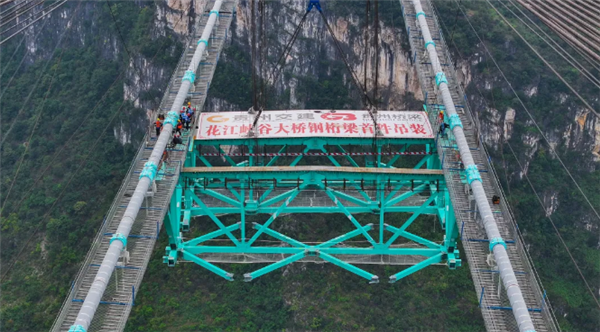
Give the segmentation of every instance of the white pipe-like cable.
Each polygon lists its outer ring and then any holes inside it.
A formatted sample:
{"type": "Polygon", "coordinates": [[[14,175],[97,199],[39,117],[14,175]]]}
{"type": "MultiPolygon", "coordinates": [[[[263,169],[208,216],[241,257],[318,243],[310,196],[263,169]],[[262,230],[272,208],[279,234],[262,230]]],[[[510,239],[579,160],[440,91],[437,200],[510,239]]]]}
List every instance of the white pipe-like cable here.
{"type": "Polygon", "coordinates": [[[107,252],[74,323],[70,328],[69,332],[86,332],[89,327],[119,258],[120,254],[127,242],[127,238],[143,202],[145,195],[153,181],[156,174],[158,165],[165,149],[171,137],[171,133],[177,122],[179,115],[178,111],[183,104],[191,86],[195,79],[196,70],[208,45],[209,38],[216,23],[223,0],[217,0],[211,10],[209,18],[190,64],[183,78],[182,83],[169,113],[149,159],[140,175],[140,179],[116,232],[111,241],[107,252]]]}
{"type": "Polygon", "coordinates": [[[470,185],[488,237],[490,242],[490,248],[498,265],[498,269],[509,299],[516,321],[521,332],[534,332],[534,326],[511,264],[506,249],[506,244],[502,238],[483,187],[482,180],[477,169],[466,138],[449,89],[447,80],[441,66],[433,40],[427,24],[426,15],[423,11],[420,0],[411,0],[415,8],[417,22],[421,29],[427,52],[436,77],[436,83],[441,94],[446,111],[449,117],[450,123],[461,157],[466,169],[467,179],[470,185]]]}

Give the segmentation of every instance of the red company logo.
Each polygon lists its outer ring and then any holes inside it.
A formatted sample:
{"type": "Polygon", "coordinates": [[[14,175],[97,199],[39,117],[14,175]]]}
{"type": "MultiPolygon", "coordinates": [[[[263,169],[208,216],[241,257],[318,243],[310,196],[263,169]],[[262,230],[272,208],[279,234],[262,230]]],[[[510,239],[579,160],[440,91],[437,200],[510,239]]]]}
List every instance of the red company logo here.
{"type": "Polygon", "coordinates": [[[349,113],[327,113],[321,115],[321,118],[326,120],[337,121],[341,120],[344,121],[350,121],[357,120],[355,114],[349,113]]]}

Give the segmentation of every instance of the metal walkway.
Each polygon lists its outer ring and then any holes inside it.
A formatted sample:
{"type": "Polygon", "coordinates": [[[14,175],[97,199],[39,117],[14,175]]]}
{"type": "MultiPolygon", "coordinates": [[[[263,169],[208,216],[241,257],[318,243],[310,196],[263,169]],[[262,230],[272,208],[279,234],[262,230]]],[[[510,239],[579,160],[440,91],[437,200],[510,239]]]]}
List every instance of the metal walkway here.
{"type": "MultiPolygon", "coordinates": [[[[458,83],[451,58],[436,17],[429,0],[422,0],[423,9],[438,53],[446,73],[453,100],[461,119],[471,152],[480,171],[484,187],[494,211],[495,218],[503,238],[507,240],[508,252],[513,267],[537,332],[548,331],[558,331],[559,329],[538,277],[524,248],[521,236],[501,190],[497,176],[488,159],[488,154],[478,137],[477,126],[468,107],[466,95],[458,83]],[[495,194],[501,197],[501,205],[493,205],[491,199],[495,194]]],[[[438,139],[438,151],[443,164],[444,173],[461,233],[461,237],[487,331],[519,331],[497,269],[489,248],[489,243],[477,212],[475,203],[460,167],[459,153],[449,133],[449,139],[438,139]]],[[[438,96],[434,73],[430,64],[411,0],[400,0],[412,53],[412,59],[417,65],[419,77],[427,108],[430,112],[430,120],[435,129],[439,127],[438,110],[443,104],[438,96]]]]}
{"type": "MultiPolygon", "coordinates": [[[[152,191],[148,193],[143,207],[136,219],[127,243],[127,257],[122,257],[110,281],[88,331],[123,331],[131,309],[134,304],[135,294],[140,285],[155,244],[182,166],[185,160],[187,148],[193,129],[182,134],[185,145],[179,145],[169,151],[169,162],[162,166],[153,185],[152,191]]],[[[153,127],[151,132],[147,135],[134,160],[93,243],[53,326],[51,331],[68,331],[75,320],[109,245],[110,238],[116,230],[139,179],[140,173],[152,151],[156,139],[153,127]]],[[[208,89],[234,13],[236,1],[227,1],[223,3],[219,21],[209,43],[207,53],[197,72],[195,89],[189,93],[192,104],[200,111],[203,107],[208,89]]],[[[198,41],[208,18],[208,12],[215,1],[208,1],[204,9],[205,13],[198,20],[184,52],[172,77],[160,105],[161,113],[166,113],[170,108],[181,84],[181,80],[193,56],[198,41]]],[[[156,117],[154,113],[152,120],[156,117]]]]}

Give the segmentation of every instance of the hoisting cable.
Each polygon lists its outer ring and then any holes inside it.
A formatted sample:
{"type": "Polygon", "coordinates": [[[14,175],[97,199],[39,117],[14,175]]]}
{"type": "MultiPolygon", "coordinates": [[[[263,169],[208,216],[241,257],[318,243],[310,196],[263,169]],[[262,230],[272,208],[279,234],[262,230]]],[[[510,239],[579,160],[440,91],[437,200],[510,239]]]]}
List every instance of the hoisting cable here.
{"type": "Polygon", "coordinates": [[[364,87],[361,86],[357,76],[347,61],[344,53],[339,42],[335,36],[332,29],[328,23],[322,11],[319,11],[339,53],[339,54],[343,61],[352,78],[354,83],[359,90],[362,91],[365,101],[365,105],[369,115],[373,123],[373,130],[374,138],[373,145],[376,145],[375,141],[376,141],[378,136],[380,136],[381,132],[378,125],[376,117],[373,113],[374,105],[367,93],[364,87]]]}
{"type": "Polygon", "coordinates": [[[274,85],[277,81],[282,69],[285,64],[285,60],[281,64],[282,59],[286,59],[291,51],[291,48],[296,40],[302,27],[306,21],[309,11],[306,11],[292,36],[286,45],[283,51],[274,66],[273,70],[271,74],[271,84],[274,85]]]}
{"type": "MultiPolygon", "coordinates": [[[[368,108],[373,105],[373,103],[367,94],[365,88],[360,84],[358,79],[355,73],[352,69],[345,57],[345,54],[340,45],[339,42],[335,36],[331,27],[325,17],[322,11],[319,11],[328,30],[340,55],[340,56],[344,63],[347,69],[351,75],[354,83],[358,89],[362,92],[364,97],[366,101],[365,105],[368,108]]],[[[374,122],[376,120],[373,118],[374,122]]]]}
{"type": "Polygon", "coordinates": [[[256,76],[256,31],[255,0],[250,0],[249,4],[251,8],[250,29],[251,35],[251,64],[252,70],[251,68],[252,74],[252,110],[256,111],[259,109],[258,104],[258,98],[256,76]]]}
{"type": "Polygon", "coordinates": [[[265,8],[265,0],[259,0],[258,8],[260,21],[259,28],[259,34],[260,38],[259,43],[260,47],[259,60],[259,66],[260,90],[259,94],[262,109],[267,107],[266,101],[265,86],[266,83],[265,66],[264,65],[268,55],[268,50],[266,42],[265,25],[265,19],[266,15],[265,8]]]}
{"type": "Polygon", "coordinates": [[[366,0],[365,17],[365,26],[364,30],[365,38],[364,43],[365,47],[364,56],[363,81],[363,86],[366,91],[368,89],[367,80],[367,72],[369,60],[369,24],[370,4],[370,0],[366,0]]]}
{"type": "MultiPolygon", "coordinates": [[[[286,58],[291,50],[291,47],[297,38],[300,31],[306,20],[308,14],[315,6],[321,15],[329,33],[333,40],[337,50],[352,78],[353,82],[362,93],[364,97],[366,107],[374,125],[374,135],[377,136],[379,132],[376,118],[371,109],[373,107],[373,103],[367,94],[365,88],[361,85],[357,76],[345,58],[345,54],[340,46],[339,42],[335,36],[331,27],[328,23],[322,11],[318,0],[310,0],[307,10],[303,16],[292,37],[287,44],[275,65],[275,66],[272,72],[272,79],[271,84],[275,85],[278,78],[285,63],[285,59],[281,64],[281,60],[286,58]]],[[[259,109],[255,117],[251,128],[255,129],[263,109],[259,109]]]]}
{"type": "MultiPolygon", "coordinates": [[[[286,44],[283,51],[277,61],[274,65],[271,74],[271,79],[270,84],[275,86],[276,82],[285,63],[285,59],[291,50],[291,48],[297,37],[302,27],[303,26],[310,11],[310,9],[306,11],[296,29],[286,44]],[[283,63],[280,65],[281,59],[284,59],[283,63]]],[[[260,109],[254,109],[254,112],[257,112],[251,127],[252,129],[256,128],[259,119],[262,113],[263,109],[259,108],[260,109]]],[[[250,134],[254,131],[250,130],[249,132],[250,134]]]]}
{"type": "MultiPolygon", "coordinates": [[[[374,77],[374,88],[373,97],[374,105],[373,105],[377,110],[378,102],[378,87],[379,65],[379,19],[378,0],[374,0],[374,34],[373,45],[375,49],[375,54],[374,77]]],[[[366,90],[366,85],[365,88],[366,90]]]]}

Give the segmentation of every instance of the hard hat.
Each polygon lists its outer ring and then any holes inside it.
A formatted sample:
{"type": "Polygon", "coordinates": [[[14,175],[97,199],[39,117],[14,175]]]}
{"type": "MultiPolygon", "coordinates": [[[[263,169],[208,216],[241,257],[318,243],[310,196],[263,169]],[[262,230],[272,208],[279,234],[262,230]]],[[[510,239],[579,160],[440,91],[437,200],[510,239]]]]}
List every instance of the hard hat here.
{"type": "Polygon", "coordinates": [[[191,105],[191,102],[188,102],[188,105],[191,105]]]}
{"type": "Polygon", "coordinates": [[[443,109],[442,111],[440,111],[441,114],[445,114],[444,113],[443,109]]]}

